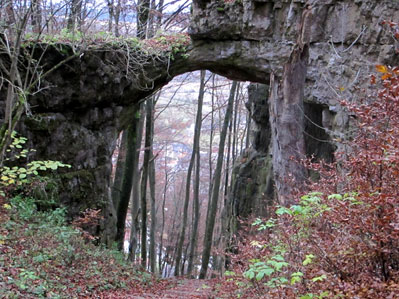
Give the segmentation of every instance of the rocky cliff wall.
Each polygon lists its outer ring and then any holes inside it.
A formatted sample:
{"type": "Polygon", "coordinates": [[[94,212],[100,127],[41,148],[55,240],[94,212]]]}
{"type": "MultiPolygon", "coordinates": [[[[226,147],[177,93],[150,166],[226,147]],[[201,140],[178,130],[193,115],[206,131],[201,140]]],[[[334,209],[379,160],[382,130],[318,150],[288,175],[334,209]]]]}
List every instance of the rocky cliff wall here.
{"type": "MultiPolygon", "coordinates": [[[[242,49],[230,52],[249,53],[246,48],[258,49],[263,54],[256,57],[256,65],[262,65],[266,72],[276,74],[281,77],[283,67],[287,61],[296,42],[298,29],[304,9],[311,9],[313,17],[309,29],[309,62],[304,93],[304,137],[307,157],[313,155],[318,159],[332,160],[334,150],[341,147],[340,141],[347,134],[351,119],[339,104],[342,99],[355,101],[362,96],[360,90],[368,88],[369,75],[374,72],[376,64],[396,65],[399,61],[398,56],[398,42],[387,28],[380,25],[383,20],[398,20],[399,3],[395,1],[362,1],[328,0],[306,1],[295,0],[287,1],[275,0],[235,1],[203,1],[199,0],[194,2],[190,33],[195,46],[207,43],[213,48],[227,44],[233,49],[242,49]]],[[[270,137],[269,127],[256,122],[260,115],[268,118],[267,92],[263,91],[264,95],[262,100],[257,99],[257,104],[250,109],[257,127],[262,127],[261,133],[255,133],[251,149],[246,152],[241,161],[234,169],[235,182],[232,187],[231,199],[233,203],[231,213],[235,216],[247,217],[258,204],[259,198],[271,198],[264,190],[270,177],[266,174],[272,170],[264,149],[258,150],[259,139],[267,143],[270,137]]],[[[229,51],[222,50],[220,56],[226,55],[229,51]]],[[[257,214],[262,214],[261,209],[256,209],[257,214]]]]}

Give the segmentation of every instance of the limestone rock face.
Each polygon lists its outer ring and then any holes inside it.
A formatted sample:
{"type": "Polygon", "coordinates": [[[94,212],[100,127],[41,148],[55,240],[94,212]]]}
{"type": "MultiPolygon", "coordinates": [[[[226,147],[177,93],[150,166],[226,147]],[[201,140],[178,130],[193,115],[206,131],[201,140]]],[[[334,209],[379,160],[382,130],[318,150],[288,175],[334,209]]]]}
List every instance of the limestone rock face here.
{"type": "Polygon", "coordinates": [[[268,208],[272,203],[274,198],[273,191],[273,178],[271,157],[269,151],[271,136],[269,120],[269,113],[267,101],[268,97],[268,86],[263,84],[250,84],[248,88],[248,101],[246,104],[252,119],[250,132],[251,138],[251,145],[238,160],[233,170],[233,182],[229,196],[229,204],[230,206],[228,215],[230,226],[230,231],[235,232],[237,229],[237,217],[244,219],[250,216],[267,216],[268,208]]]}
{"type": "Polygon", "coordinates": [[[253,83],[248,86],[248,100],[246,106],[248,110],[253,121],[250,132],[251,138],[251,145],[257,152],[264,153],[268,152],[271,140],[271,136],[269,118],[268,95],[268,86],[264,84],[259,84],[253,83]]]}
{"type": "MultiPolygon", "coordinates": [[[[191,25],[189,32],[196,46],[208,43],[214,50],[215,61],[224,53],[221,45],[228,43],[234,49],[237,60],[248,59],[255,51],[247,51],[248,45],[251,49],[260,48],[251,68],[257,70],[261,68],[266,71],[279,73],[290,55],[297,38],[298,27],[305,5],[312,8],[313,20],[308,34],[310,39],[310,58],[308,70],[306,94],[307,100],[324,103],[336,109],[338,99],[351,97],[355,87],[365,84],[367,77],[377,63],[384,64],[398,64],[399,58],[395,53],[399,49],[399,45],[387,28],[380,25],[382,20],[399,20],[399,2],[387,0],[377,1],[361,0],[250,0],[224,1],[194,0],[191,25]]],[[[267,80],[252,80],[267,83],[267,80]]]]}

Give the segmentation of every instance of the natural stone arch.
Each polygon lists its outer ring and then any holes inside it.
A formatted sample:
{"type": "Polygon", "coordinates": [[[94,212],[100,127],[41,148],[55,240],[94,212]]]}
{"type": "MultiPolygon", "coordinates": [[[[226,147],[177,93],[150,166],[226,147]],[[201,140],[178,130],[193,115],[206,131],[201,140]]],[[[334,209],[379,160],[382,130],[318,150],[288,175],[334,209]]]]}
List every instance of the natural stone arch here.
{"type": "MultiPolygon", "coordinates": [[[[207,66],[218,73],[235,78],[266,82],[267,71],[262,68],[249,76],[250,66],[253,62],[248,62],[246,67],[233,68],[238,44],[234,45],[235,51],[231,51],[231,46],[224,42],[219,49],[209,48],[209,45],[199,46],[190,45],[187,53],[175,55],[173,60],[155,60],[144,67],[142,76],[126,76],[124,60],[116,53],[106,48],[85,51],[83,55],[72,60],[57,70],[44,83],[48,88],[30,98],[30,103],[34,117],[24,119],[18,131],[29,139],[30,147],[36,149],[35,158],[59,160],[73,166],[69,172],[61,174],[59,199],[66,205],[71,216],[77,215],[86,208],[102,208],[105,219],[99,233],[112,239],[115,233],[115,213],[110,194],[111,159],[119,132],[126,127],[130,119],[135,112],[139,101],[150,95],[178,75],[187,72],[201,69],[207,66]],[[229,54],[218,60],[220,53],[225,51],[226,46],[229,54]]],[[[42,64],[55,65],[65,58],[55,47],[46,50],[42,64]]],[[[63,44],[64,49],[70,47],[63,44]]]]}
{"type": "MultiPolygon", "coordinates": [[[[85,207],[102,208],[105,216],[101,229],[111,240],[115,232],[115,217],[109,192],[111,168],[111,157],[119,131],[123,128],[138,102],[168,82],[177,74],[200,69],[207,69],[233,79],[267,83],[272,72],[278,77],[291,52],[296,40],[296,26],[300,21],[305,1],[297,0],[288,2],[281,0],[259,1],[247,0],[228,3],[217,1],[197,1],[193,5],[193,14],[190,31],[192,42],[186,55],[176,55],[174,60],[157,60],[145,65],[146,76],[126,73],[119,53],[110,49],[89,49],[57,70],[43,82],[49,88],[31,97],[30,101],[35,119],[26,118],[20,129],[21,133],[27,136],[37,152],[37,158],[60,160],[73,166],[71,172],[63,174],[61,200],[67,204],[71,215],[76,215],[85,207]],[[152,88],[143,89],[144,85],[152,88]]],[[[334,109],[335,114],[330,125],[334,128],[346,127],[345,115],[341,113],[337,104],[334,86],[348,87],[345,92],[351,92],[349,84],[355,80],[360,83],[365,76],[358,75],[357,70],[364,67],[366,75],[375,62],[386,63],[395,61],[395,48],[391,36],[378,25],[382,19],[399,17],[399,3],[391,1],[314,0],[309,2],[315,17],[310,31],[310,57],[305,95],[307,101],[325,104],[327,111],[334,109]],[[337,20],[348,20],[347,28],[336,26],[337,20]],[[332,50],[340,47],[346,51],[337,56],[332,50]],[[370,29],[364,32],[362,25],[370,29]]],[[[46,51],[43,62],[48,65],[55,65],[64,58],[55,44],[46,51]]]]}

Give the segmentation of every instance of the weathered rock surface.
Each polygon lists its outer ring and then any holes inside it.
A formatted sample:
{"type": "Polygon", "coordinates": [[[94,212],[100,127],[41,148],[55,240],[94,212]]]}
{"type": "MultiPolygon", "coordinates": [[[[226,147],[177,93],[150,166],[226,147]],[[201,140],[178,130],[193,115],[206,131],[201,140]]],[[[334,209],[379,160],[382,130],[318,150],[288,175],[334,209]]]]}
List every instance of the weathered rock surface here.
{"type": "Polygon", "coordinates": [[[229,197],[229,210],[227,216],[233,224],[232,229],[234,231],[236,225],[235,221],[237,217],[244,219],[250,216],[266,216],[268,207],[273,201],[273,179],[271,159],[269,151],[271,139],[269,119],[269,113],[267,101],[268,97],[268,86],[263,84],[250,84],[248,91],[248,101],[246,105],[250,113],[252,120],[250,133],[251,137],[251,146],[246,151],[238,160],[233,170],[233,176],[231,190],[229,197]]]}
{"type": "Polygon", "coordinates": [[[337,99],[353,97],[354,88],[363,84],[376,63],[387,64],[397,64],[399,59],[395,52],[398,48],[398,43],[387,29],[380,25],[382,20],[399,20],[399,5],[398,1],[342,0],[266,0],[220,1],[198,0],[194,2],[190,33],[195,45],[207,42],[215,49],[220,44],[230,43],[231,47],[238,44],[241,51],[236,51],[238,57],[245,57],[254,53],[246,50],[248,44],[253,48],[261,47],[261,53],[253,67],[257,69],[261,64],[264,69],[279,72],[289,56],[296,40],[297,32],[302,13],[306,3],[312,7],[313,15],[310,36],[310,57],[307,80],[306,97],[308,101],[324,103],[337,110],[337,99]]]}
{"type": "MultiPolygon", "coordinates": [[[[268,91],[269,87],[268,85],[254,83],[249,85],[248,90],[248,99],[246,106],[252,119],[250,134],[251,144],[244,154],[239,158],[233,170],[233,182],[229,196],[229,204],[227,216],[231,231],[236,231],[238,226],[237,217],[244,219],[251,217],[267,217],[269,208],[275,200],[273,176],[273,168],[271,156],[271,135],[269,119],[268,91]]],[[[335,147],[328,133],[329,128],[323,129],[322,119],[324,114],[328,112],[328,107],[315,103],[305,103],[304,107],[305,117],[305,139],[306,156],[313,157],[317,160],[323,159],[332,163],[335,147]]]]}
{"type": "MultiPolygon", "coordinates": [[[[205,68],[233,79],[246,80],[267,84],[271,73],[281,76],[281,69],[288,59],[296,39],[297,29],[306,1],[294,0],[243,0],[234,1],[194,0],[190,32],[193,42],[188,52],[189,58],[181,56],[172,60],[140,59],[133,53],[126,57],[126,49],[88,49],[84,53],[56,71],[41,84],[47,88],[29,99],[35,118],[25,119],[20,131],[29,138],[33,148],[37,148],[37,158],[59,160],[72,165],[72,172],[64,174],[64,190],[60,196],[69,207],[72,215],[87,207],[103,208],[105,218],[102,228],[112,240],[115,216],[109,194],[111,157],[118,134],[128,121],[135,104],[180,73],[205,68]]],[[[337,135],[344,134],[349,120],[338,104],[341,98],[357,100],[353,92],[357,87],[364,87],[375,64],[397,64],[399,60],[397,55],[398,45],[392,34],[379,24],[383,19],[399,20],[399,2],[388,0],[377,1],[365,0],[308,0],[314,16],[310,32],[310,54],[304,99],[310,103],[321,104],[323,108],[319,111],[322,115],[315,116],[321,124],[337,135]]],[[[65,58],[56,44],[45,53],[44,62],[48,68],[65,58]]],[[[259,135],[261,145],[268,135],[259,135]]],[[[5,97],[0,92],[0,101],[5,97]]]]}

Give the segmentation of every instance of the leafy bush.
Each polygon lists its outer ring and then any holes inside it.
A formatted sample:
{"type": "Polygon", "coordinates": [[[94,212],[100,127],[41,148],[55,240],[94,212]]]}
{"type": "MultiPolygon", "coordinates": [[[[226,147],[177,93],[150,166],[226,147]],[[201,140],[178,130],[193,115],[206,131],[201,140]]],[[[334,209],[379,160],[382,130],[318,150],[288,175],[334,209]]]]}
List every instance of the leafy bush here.
{"type": "Polygon", "coordinates": [[[5,159],[6,165],[0,167],[0,195],[5,196],[4,189],[12,187],[10,189],[20,186],[24,186],[31,185],[49,171],[54,171],[62,167],[70,168],[71,166],[67,164],[64,164],[58,161],[47,160],[41,161],[36,160],[29,162],[27,160],[29,153],[34,152],[34,150],[28,150],[23,148],[27,140],[25,137],[18,136],[14,130],[11,135],[11,143],[7,149],[8,157],[5,159]]]}

